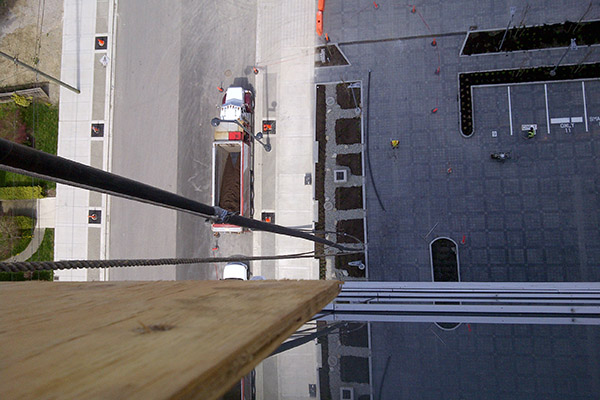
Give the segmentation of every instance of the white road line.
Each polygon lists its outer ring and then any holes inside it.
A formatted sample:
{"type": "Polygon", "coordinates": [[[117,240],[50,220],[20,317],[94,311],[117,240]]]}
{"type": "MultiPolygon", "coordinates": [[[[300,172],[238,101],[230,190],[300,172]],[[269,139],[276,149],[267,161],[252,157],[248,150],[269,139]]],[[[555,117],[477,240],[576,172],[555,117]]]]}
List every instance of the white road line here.
{"type": "Polygon", "coordinates": [[[510,135],[513,135],[513,129],[512,114],[511,103],[510,86],[507,86],[508,96],[509,115],[510,129],[510,135]]]}
{"type": "Polygon", "coordinates": [[[544,84],[545,98],[546,115],[547,125],[547,133],[550,134],[550,123],[549,114],[548,101],[547,84],[544,84]]]}
{"type": "Polygon", "coordinates": [[[583,102],[584,109],[585,127],[587,133],[588,131],[588,120],[586,103],[585,86],[584,81],[581,82],[582,86],[583,102]]]}
{"type": "Polygon", "coordinates": [[[569,117],[565,117],[567,118],[552,118],[551,121],[552,124],[556,124],[569,123],[571,122],[569,117]]]}
{"type": "Polygon", "coordinates": [[[570,120],[571,123],[579,123],[583,122],[583,118],[581,117],[571,117],[570,120]]]}

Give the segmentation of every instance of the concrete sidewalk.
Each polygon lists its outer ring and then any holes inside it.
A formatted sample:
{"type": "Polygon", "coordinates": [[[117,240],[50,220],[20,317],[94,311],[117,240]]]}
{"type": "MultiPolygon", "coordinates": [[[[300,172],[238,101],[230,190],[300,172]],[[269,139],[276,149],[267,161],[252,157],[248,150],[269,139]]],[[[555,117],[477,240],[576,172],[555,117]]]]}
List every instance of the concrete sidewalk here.
{"type": "MultiPolygon", "coordinates": [[[[267,137],[274,149],[268,154],[259,145],[255,149],[255,218],[260,219],[262,212],[275,212],[275,224],[291,227],[312,229],[317,216],[314,198],[314,142],[315,120],[314,49],[316,40],[315,25],[316,2],[298,1],[258,0],[256,57],[259,73],[256,77],[256,90],[257,96],[255,120],[256,131],[262,130],[262,120],[276,120],[276,134],[267,137]],[[305,174],[311,174],[311,184],[305,185],[305,174]]],[[[310,387],[318,387],[317,362],[318,348],[313,342],[264,360],[257,368],[257,399],[291,399],[310,398],[310,387]]],[[[292,259],[285,260],[254,262],[254,275],[262,275],[269,279],[319,279],[318,261],[314,259],[292,259]]],[[[260,232],[253,232],[253,254],[260,255],[288,254],[314,250],[314,243],[300,239],[260,232]]]]}
{"type": "MultiPolygon", "coordinates": [[[[255,155],[255,191],[257,195],[255,202],[255,218],[261,218],[262,212],[275,212],[275,224],[311,230],[316,217],[313,184],[305,185],[305,175],[309,174],[314,182],[314,126],[315,122],[314,49],[316,39],[315,28],[315,4],[311,2],[266,0],[259,2],[257,13],[257,36],[256,55],[259,72],[256,82],[257,96],[255,123],[257,130],[261,129],[263,120],[276,120],[276,135],[270,135],[268,139],[274,148],[269,154],[257,145],[255,155]]],[[[319,279],[318,261],[309,259],[293,259],[255,263],[255,274],[260,274],[269,279],[319,279]]],[[[287,254],[314,250],[313,242],[268,233],[254,232],[254,255],[287,254]]]]}
{"type": "MultiPolygon", "coordinates": [[[[58,155],[96,168],[106,169],[109,164],[110,128],[110,106],[111,84],[110,80],[113,61],[113,18],[114,0],[65,0],[64,5],[61,71],[60,78],[81,90],[78,94],[61,87],[59,113],[58,155]]],[[[106,195],[57,183],[56,203],[55,260],[88,259],[99,259],[105,256],[104,248],[107,216],[106,195]],[[90,213],[100,214],[99,223],[89,223],[90,213]]],[[[79,281],[103,279],[99,270],[78,269],[57,271],[56,276],[62,281],[79,281]]]]}

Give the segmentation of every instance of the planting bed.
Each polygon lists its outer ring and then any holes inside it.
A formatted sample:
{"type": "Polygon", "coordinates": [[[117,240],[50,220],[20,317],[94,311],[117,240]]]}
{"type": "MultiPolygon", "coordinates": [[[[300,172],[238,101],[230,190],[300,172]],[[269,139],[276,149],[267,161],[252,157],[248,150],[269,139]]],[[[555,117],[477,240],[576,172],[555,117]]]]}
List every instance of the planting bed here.
{"type": "Polygon", "coordinates": [[[364,223],[363,219],[352,219],[350,220],[345,220],[337,221],[336,226],[336,232],[343,233],[353,236],[338,235],[337,243],[356,243],[356,238],[364,243],[364,223]]]}
{"type": "Polygon", "coordinates": [[[350,277],[365,277],[365,271],[358,268],[359,267],[347,265],[351,262],[359,261],[365,264],[365,257],[364,253],[362,254],[354,254],[338,256],[335,257],[335,268],[341,270],[346,270],[350,277]]]}
{"type": "Polygon", "coordinates": [[[340,210],[363,209],[362,192],[362,187],[340,187],[336,188],[335,196],[336,208],[340,210]]]}
{"type": "Polygon", "coordinates": [[[336,121],[335,127],[336,137],[336,144],[354,144],[361,143],[361,134],[360,130],[361,118],[341,118],[336,121]]]}
{"type": "MultiPolygon", "coordinates": [[[[317,231],[325,231],[325,214],[324,205],[325,199],[324,192],[324,188],[326,148],[326,113],[325,86],[318,85],[316,91],[316,126],[315,139],[318,143],[318,161],[315,167],[315,197],[318,203],[318,220],[314,226],[317,231]]],[[[326,262],[324,258],[320,258],[319,279],[326,279],[326,262]]],[[[324,245],[319,243],[315,243],[315,253],[322,254],[324,250],[324,245]]]]}
{"type": "Polygon", "coordinates": [[[350,168],[351,174],[358,176],[362,176],[362,158],[360,153],[353,153],[349,154],[338,154],[336,157],[336,164],[340,166],[344,166],[350,168]]]}
{"type": "Polygon", "coordinates": [[[320,46],[315,49],[315,53],[317,54],[320,59],[315,62],[315,67],[340,66],[349,65],[349,63],[343,54],[340,50],[337,45],[333,44],[329,44],[331,45],[320,46]],[[324,60],[320,58],[322,53],[322,51],[325,57],[324,60]]]}
{"type": "MultiPolygon", "coordinates": [[[[315,225],[319,237],[326,236],[332,240],[347,244],[359,251],[362,246],[353,238],[334,234],[334,232],[342,232],[357,237],[359,241],[364,241],[364,219],[365,215],[363,199],[361,128],[362,124],[360,113],[357,114],[355,104],[360,104],[360,82],[339,83],[316,85],[316,124],[315,140],[318,145],[317,162],[315,166],[315,199],[318,204],[318,220],[315,225]],[[344,180],[334,173],[341,166],[349,169],[344,180]],[[350,88],[353,84],[359,88],[350,88]]],[[[335,270],[340,264],[335,257],[320,258],[320,279],[326,279],[334,276],[340,279],[339,272],[335,270]]],[[[348,271],[348,276],[357,278],[366,276],[366,268],[350,267],[346,266],[342,268],[348,271]]],[[[316,244],[315,251],[319,254],[323,253],[323,246],[316,244]]]]}
{"type": "Polygon", "coordinates": [[[457,248],[455,243],[450,240],[443,238],[441,238],[434,241],[431,246],[433,271],[434,275],[433,280],[436,282],[459,282],[457,248]]]}
{"type": "Polygon", "coordinates": [[[501,49],[499,47],[505,34],[505,29],[489,31],[469,32],[462,54],[467,55],[485,54],[489,53],[519,51],[563,47],[569,46],[574,37],[578,46],[600,44],[600,21],[595,21],[576,23],[567,21],[563,23],[528,27],[515,27],[508,30],[501,49]]]}
{"type": "Polygon", "coordinates": [[[350,88],[351,84],[347,83],[339,83],[336,87],[337,102],[342,109],[351,109],[360,107],[361,95],[361,87],[356,87],[350,88]]]}

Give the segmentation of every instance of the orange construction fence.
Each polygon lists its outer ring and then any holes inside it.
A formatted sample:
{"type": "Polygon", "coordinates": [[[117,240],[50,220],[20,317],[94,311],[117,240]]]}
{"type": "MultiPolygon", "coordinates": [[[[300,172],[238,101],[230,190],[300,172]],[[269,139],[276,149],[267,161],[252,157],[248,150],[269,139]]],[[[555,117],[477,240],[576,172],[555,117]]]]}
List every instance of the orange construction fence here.
{"type": "Polygon", "coordinates": [[[316,31],[319,36],[322,36],[323,32],[323,13],[322,11],[318,11],[316,17],[316,31]]]}

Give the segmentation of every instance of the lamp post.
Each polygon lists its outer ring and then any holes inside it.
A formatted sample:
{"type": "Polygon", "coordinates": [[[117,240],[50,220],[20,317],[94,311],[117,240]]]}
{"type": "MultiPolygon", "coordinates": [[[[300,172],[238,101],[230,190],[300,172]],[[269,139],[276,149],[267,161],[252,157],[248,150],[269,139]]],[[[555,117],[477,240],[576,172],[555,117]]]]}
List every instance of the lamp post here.
{"type": "Polygon", "coordinates": [[[223,120],[219,118],[213,118],[211,121],[211,125],[215,127],[219,126],[221,122],[231,123],[235,123],[251,136],[259,143],[262,145],[266,152],[270,152],[271,150],[271,145],[268,143],[264,143],[259,139],[262,138],[262,132],[260,132],[256,135],[249,130],[236,120],[223,120]]]}
{"type": "Polygon", "coordinates": [[[516,12],[516,7],[512,6],[510,8],[510,14],[511,16],[506,28],[502,39],[500,44],[498,48],[498,51],[501,51],[503,45],[507,35],[508,31],[513,20],[514,16],[516,12]]]}
{"type": "Polygon", "coordinates": [[[567,55],[570,50],[576,50],[577,48],[576,39],[572,37],[570,45],[563,54],[559,61],[557,63],[551,71],[549,72],[550,76],[554,76],[556,75],[556,71],[558,67],[566,55],[567,55]]]}

